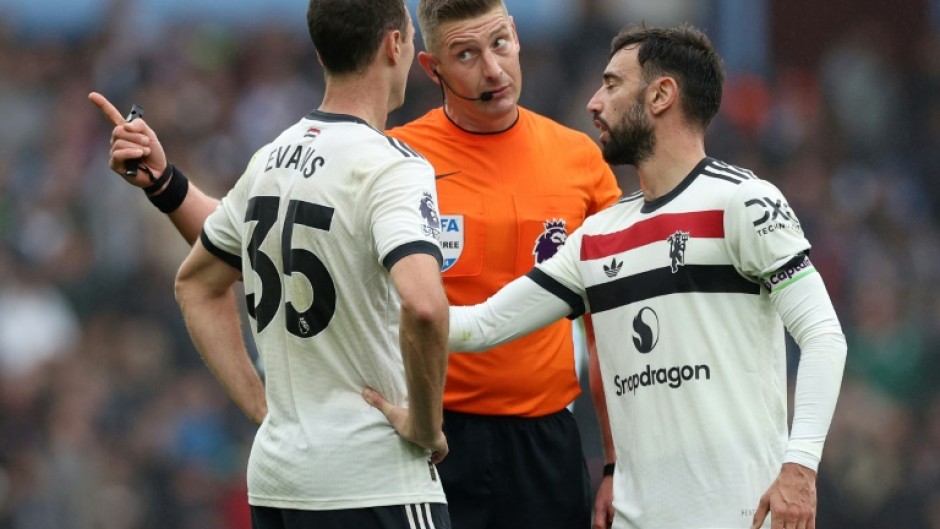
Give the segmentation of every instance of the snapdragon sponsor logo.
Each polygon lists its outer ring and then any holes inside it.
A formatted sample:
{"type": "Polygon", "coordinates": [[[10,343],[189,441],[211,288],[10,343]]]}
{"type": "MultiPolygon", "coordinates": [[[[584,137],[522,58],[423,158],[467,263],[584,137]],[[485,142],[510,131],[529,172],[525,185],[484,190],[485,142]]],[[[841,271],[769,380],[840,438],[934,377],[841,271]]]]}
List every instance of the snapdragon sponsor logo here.
{"type": "MultiPolygon", "coordinates": [[[[703,364],[698,365],[682,365],[670,367],[657,368],[647,365],[644,371],[624,376],[619,374],[615,375],[613,381],[617,396],[622,396],[628,393],[634,394],[638,389],[658,385],[664,385],[673,389],[679,389],[685,382],[701,380],[710,380],[711,376],[710,366],[703,364]]],[[[658,345],[661,331],[661,324],[659,315],[651,307],[642,307],[633,319],[633,343],[636,351],[644,355],[652,353],[658,345]]]]}
{"type": "Polygon", "coordinates": [[[686,365],[655,369],[648,365],[645,370],[635,374],[626,376],[615,375],[614,382],[617,396],[622,396],[628,393],[634,393],[639,389],[659,385],[665,385],[670,388],[677,389],[681,387],[684,382],[695,381],[702,379],[709,381],[711,377],[710,366],[701,364],[696,366],[686,365]]]}
{"type": "Polygon", "coordinates": [[[634,330],[632,338],[637,351],[644,354],[649,353],[654,349],[658,342],[660,330],[659,323],[659,318],[656,312],[649,307],[645,307],[637,313],[633,320],[633,328],[634,330]]]}

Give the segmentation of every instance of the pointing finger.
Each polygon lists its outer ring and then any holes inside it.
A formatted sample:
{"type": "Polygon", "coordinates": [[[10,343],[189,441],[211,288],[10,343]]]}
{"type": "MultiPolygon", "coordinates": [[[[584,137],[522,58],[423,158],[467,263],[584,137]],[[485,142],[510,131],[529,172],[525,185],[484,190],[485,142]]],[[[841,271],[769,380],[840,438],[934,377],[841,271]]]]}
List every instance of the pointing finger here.
{"type": "Polygon", "coordinates": [[[124,123],[124,119],[120,112],[102,95],[96,92],[90,92],[88,98],[93,104],[97,106],[104,116],[107,119],[114,125],[119,125],[124,123]]]}

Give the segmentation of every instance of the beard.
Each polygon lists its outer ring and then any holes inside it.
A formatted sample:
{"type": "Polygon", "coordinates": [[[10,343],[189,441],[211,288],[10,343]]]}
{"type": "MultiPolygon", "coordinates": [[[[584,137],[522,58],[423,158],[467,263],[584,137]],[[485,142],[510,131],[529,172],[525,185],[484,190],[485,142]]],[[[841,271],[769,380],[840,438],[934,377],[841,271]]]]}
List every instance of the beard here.
{"type": "Polygon", "coordinates": [[[620,121],[608,128],[608,141],[602,146],[602,154],[605,161],[613,165],[630,165],[637,166],[652,156],[656,144],[656,140],[652,123],[647,115],[641,98],[639,98],[623,116],[620,121]]]}

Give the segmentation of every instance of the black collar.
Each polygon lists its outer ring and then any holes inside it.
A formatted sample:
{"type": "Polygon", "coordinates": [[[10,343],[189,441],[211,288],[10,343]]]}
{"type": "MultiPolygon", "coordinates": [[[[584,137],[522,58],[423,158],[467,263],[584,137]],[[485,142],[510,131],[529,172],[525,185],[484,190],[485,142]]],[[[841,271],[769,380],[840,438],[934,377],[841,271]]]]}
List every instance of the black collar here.
{"type": "Polygon", "coordinates": [[[715,160],[710,157],[705,157],[694,168],[675,188],[665,195],[649,201],[645,201],[641,211],[643,213],[651,213],[664,206],[674,199],[690,186],[707,165],[715,160]]]}

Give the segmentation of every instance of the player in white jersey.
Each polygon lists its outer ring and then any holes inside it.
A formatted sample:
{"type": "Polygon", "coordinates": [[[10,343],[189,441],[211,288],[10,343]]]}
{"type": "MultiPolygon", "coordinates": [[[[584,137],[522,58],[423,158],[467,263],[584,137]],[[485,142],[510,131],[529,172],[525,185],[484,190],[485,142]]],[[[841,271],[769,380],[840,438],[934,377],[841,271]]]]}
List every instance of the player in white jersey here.
{"type": "Polygon", "coordinates": [[[451,308],[451,346],[453,351],[482,350],[512,339],[568,314],[592,313],[604,387],[617,457],[614,479],[614,527],[652,529],[815,528],[815,474],[838,395],[846,351],[844,337],[824,284],[807,256],[810,248],[797,218],[778,189],[751,173],[704,155],[704,131],[720,104],[723,75],[720,60],[705,35],[692,27],[626,29],[615,38],[602,86],[589,103],[609,163],[636,165],[642,190],[586,220],[556,255],[478,306],[451,308]],[[801,347],[792,432],[788,434],[784,326],[801,347]]]}
{"type": "MultiPolygon", "coordinates": [[[[307,23],[325,73],[326,87],[322,104],[255,154],[243,175],[209,218],[177,276],[177,296],[194,343],[215,376],[250,418],[260,424],[248,463],[248,490],[255,529],[375,527],[385,529],[450,527],[444,494],[434,465],[448,453],[442,429],[442,393],[446,370],[447,305],[440,274],[439,221],[433,170],[429,163],[403,143],[382,134],[388,113],[402,104],[407,76],[414,57],[414,29],[403,0],[310,0],[307,23]],[[232,286],[243,277],[253,334],[266,371],[263,386],[242,341],[232,286]],[[362,388],[374,388],[398,405],[392,424],[367,401],[362,388]]],[[[162,175],[157,184],[167,188],[154,199],[162,209],[177,207],[185,195],[185,177],[168,162],[152,131],[140,120],[124,125],[117,111],[100,95],[91,98],[117,126],[113,134],[112,169],[124,169],[124,161],[139,157],[142,170],[162,175]]]]}
{"type": "Polygon", "coordinates": [[[399,302],[389,270],[411,255],[439,258],[439,228],[431,165],[400,142],[390,138],[355,116],[314,111],[257,152],[245,173],[206,222],[199,240],[206,251],[235,266],[245,278],[245,293],[253,315],[252,329],[266,371],[268,416],[259,429],[248,465],[249,497],[251,504],[310,510],[326,510],[445,501],[426,449],[403,440],[359,395],[366,385],[403,403],[408,398],[398,334],[399,302]]]}

